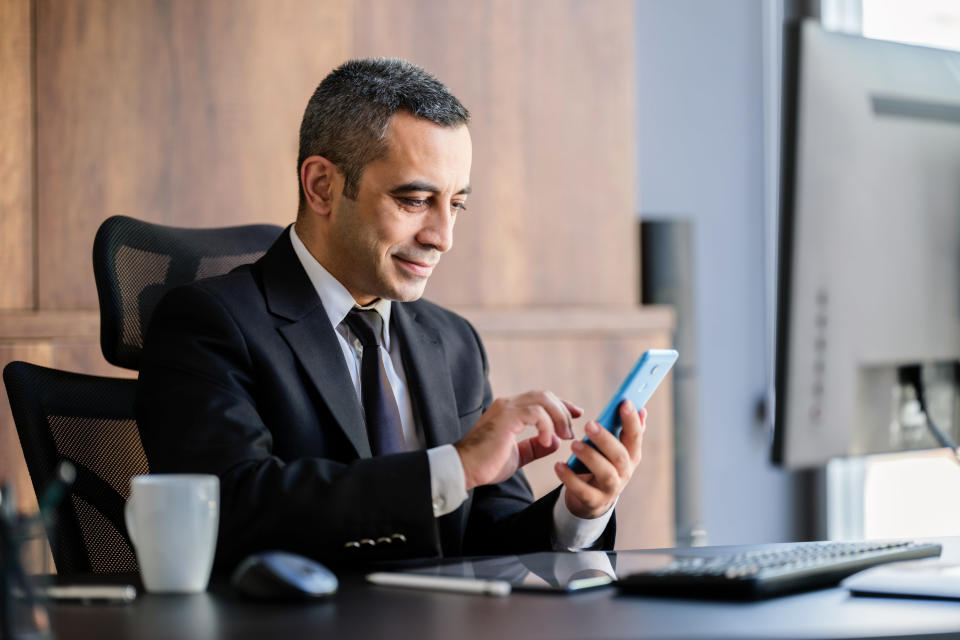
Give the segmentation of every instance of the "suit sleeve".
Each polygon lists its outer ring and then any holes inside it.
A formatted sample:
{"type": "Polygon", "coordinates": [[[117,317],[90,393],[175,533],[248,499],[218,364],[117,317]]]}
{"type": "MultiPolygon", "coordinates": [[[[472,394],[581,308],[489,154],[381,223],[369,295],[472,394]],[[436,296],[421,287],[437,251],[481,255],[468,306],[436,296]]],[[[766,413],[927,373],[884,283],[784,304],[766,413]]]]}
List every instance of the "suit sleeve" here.
{"type": "MultiPolygon", "coordinates": [[[[553,528],[553,508],[560,494],[560,486],[535,501],[530,484],[521,468],[510,478],[502,483],[477,487],[473,490],[472,501],[464,542],[463,551],[465,555],[494,555],[527,553],[552,550],[556,547],[553,528]]],[[[470,327],[482,358],[484,379],[483,411],[487,410],[494,401],[489,378],[489,368],[487,356],[481,341],[474,328],[470,327]]],[[[616,526],[613,515],[605,530],[592,548],[599,549],[613,549],[616,526]]]]}
{"type": "Polygon", "coordinates": [[[346,462],[311,457],[285,461],[273,454],[274,439],[257,406],[266,400],[258,394],[259,380],[244,335],[234,318],[213,294],[197,284],[171,291],[156,308],[147,337],[138,386],[136,410],[138,424],[152,472],[212,473],[221,479],[221,507],[216,564],[229,567],[250,553],[265,549],[285,549],[316,557],[330,564],[437,555],[440,543],[430,501],[430,485],[427,455],[421,451],[346,462]]]}

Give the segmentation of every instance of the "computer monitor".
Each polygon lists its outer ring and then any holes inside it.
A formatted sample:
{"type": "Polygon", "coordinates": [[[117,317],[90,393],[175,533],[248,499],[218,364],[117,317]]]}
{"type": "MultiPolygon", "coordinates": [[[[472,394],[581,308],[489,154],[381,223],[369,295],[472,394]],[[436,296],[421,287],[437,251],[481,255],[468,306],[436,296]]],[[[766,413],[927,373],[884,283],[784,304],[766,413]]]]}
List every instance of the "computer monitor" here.
{"type": "Polygon", "coordinates": [[[829,32],[810,20],[788,26],[785,38],[780,230],[773,461],[790,468],[818,466],[835,457],[937,447],[918,412],[914,388],[903,383],[903,368],[920,365],[930,417],[957,441],[957,364],[960,360],[960,53],[829,32]]]}

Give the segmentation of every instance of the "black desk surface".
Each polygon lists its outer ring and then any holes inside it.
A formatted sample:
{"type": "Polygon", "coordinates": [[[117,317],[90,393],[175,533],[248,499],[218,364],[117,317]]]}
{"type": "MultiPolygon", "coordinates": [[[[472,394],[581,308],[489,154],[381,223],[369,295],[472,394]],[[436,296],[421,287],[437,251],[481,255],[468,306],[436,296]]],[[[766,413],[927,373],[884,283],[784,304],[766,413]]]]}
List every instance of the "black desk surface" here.
{"type": "MultiPolygon", "coordinates": [[[[54,604],[50,611],[57,639],[245,638],[452,638],[458,640],[491,638],[839,638],[906,637],[960,637],[960,602],[910,599],[854,597],[839,587],[756,602],[727,602],[624,596],[611,587],[573,595],[518,593],[504,598],[379,587],[364,583],[362,571],[354,574],[340,571],[341,591],[328,601],[303,604],[268,604],[238,599],[222,579],[215,580],[207,593],[184,596],[162,596],[142,593],[133,605],[54,604]]],[[[960,562],[960,537],[938,540],[944,544],[943,558],[960,562]]]]}

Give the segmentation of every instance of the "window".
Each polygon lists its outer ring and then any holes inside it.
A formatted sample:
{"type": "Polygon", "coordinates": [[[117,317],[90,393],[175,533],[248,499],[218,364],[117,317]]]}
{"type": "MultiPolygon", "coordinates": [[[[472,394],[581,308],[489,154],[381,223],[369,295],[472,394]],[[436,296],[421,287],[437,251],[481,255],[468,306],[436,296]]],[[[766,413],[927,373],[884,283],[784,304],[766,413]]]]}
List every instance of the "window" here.
{"type": "Polygon", "coordinates": [[[956,0],[862,0],[862,33],[867,37],[899,41],[914,44],[960,50],[960,2],[956,0]]]}

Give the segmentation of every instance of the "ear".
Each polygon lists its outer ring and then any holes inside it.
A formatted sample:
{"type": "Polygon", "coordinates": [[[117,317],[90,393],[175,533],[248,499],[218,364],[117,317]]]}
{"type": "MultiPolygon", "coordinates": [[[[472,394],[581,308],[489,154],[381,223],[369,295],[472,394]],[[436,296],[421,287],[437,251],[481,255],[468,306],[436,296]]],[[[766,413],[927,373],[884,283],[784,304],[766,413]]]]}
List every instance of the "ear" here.
{"type": "Polygon", "coordinates": [[[305,159],[300,169],[300,178],[308,209],[320,215],[329,215],[332,210],[335,197],[343,185],[342,175],[336,165],[322,156],[311,156],[305,159]]]}

